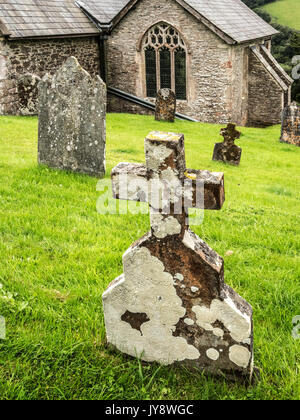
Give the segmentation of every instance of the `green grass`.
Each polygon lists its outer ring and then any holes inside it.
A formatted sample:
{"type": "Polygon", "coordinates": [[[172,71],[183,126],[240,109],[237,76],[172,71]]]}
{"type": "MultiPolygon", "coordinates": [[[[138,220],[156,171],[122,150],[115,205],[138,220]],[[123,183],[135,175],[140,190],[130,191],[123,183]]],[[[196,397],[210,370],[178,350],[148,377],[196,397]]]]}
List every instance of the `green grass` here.
{"type": "Polygon", "coordinates": [[[0,340],[0,399],[300,399],[299,370],[300,341],[292,338],[292,318],[300,314],[299,275],[299,224],[300,148],[279,143],[280,126],[264,129],[242,128],[243,135],[238,142],[243,148],[241,167],[232,167],[211,161],[214,142],[220,140],[220,126],[176,121],[175,125],[155,122],[152,117],[110,114],[108,118],[107,159],[107,179],[113,166],[121,161],[144,162],[143,139],[153,129],[185,133],[188,167],[225,172],[227,199],[223,209],[217,212],[207,211],[203,225],[193,229],[225,259],[225,281],[251,303],[254,309],[255,361],[262,374],[261,381],[255,386],[249,387],[203,376],[183,370],[150,365],[142,366],[138,362],[106,349],[101,296],[108,284],[122,272],[122,255],[132,243],[149,229],[148,216],[104,216],[96,213],[96,204],[99,194],[96,190],[97,180],[90,177],[53,170],[37,166],[37,119],[28,117],[0,117],[0,282],[3,286],[0,292],[0,315],[5,317],[7,325],[7,340],[0,340]],[[234,251],[233,255],[225,256],[228,250],[234,251]]]}
{"type": "Polygon", "coordinates": [[[300,31],[300,5],[299,0],[277,0],[276,2],[268,4],[263,7],[273,18],[276,22],[282,25],[290,27],[300,31]]]}

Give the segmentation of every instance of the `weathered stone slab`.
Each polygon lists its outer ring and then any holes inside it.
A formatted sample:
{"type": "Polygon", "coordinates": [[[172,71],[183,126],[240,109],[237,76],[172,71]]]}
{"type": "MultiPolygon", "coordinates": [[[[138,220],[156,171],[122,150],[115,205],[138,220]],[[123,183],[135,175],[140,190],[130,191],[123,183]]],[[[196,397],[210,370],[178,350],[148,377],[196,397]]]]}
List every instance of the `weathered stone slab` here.
{"type": "Polygon", "coordinates": [[[33,115],[37,113],[37,108],[36,103],[37,105],[38,91],[38,86],[41,80],[41,78],[35,75],[31,74],[26,74],[19,77],[17,83],[17,87],[19,99],[19,113],[22,115],[33,115]]]}
{"type": "Polygon", "coordinates": [[[174,92],[170,89],[164,88],[166,89],[161,89],[157,94],[156,100],[156,104],[155,119],[158,121],[174,122],[175,120],[176,106],[176,97],[174,92]]]}
{"type": "Polygon", "coordinates": [[[220,161],[229,164],[237,166],[240,164],[241,157],[242,153],[242,149],[233,143],[235,140],[240,138],[241,133],[235,129],[235,124],[230,124],[225,128],[221,129],[220,133],[224,138],[224,142],[215,144],[213,159],[215,161],[220,161]]]}
{"type": "Polygon", "coordinates": [[[280,141],[286,143],[292,144],[293,145],[300,146],[300,109],[295,101],[292,104],[284,109],[282,117],[282,128],[281,137],[280,141]]]}
{"type": "Polygon", "coordinates": [[[171,133],[154,132],[149,134],[145,141],[146,165],[121,163],[112,172],[113,195],[116,198],[148,202],[150,207],[151,231],[131,246],[123,256],[124,273],[111,283],[103,295],[103,301],[107,339],[108,343],[122,352],[149,362],[157,362],[164,365],[178,364],[198,369],[215,375],[224,374],[229,377],[250,379],[253,371],[253,346],[252,307],[224,283],[224,260],[188,227],[188,208],[221,209],[225,199],[223,174],[186,169],[184,141],[184,136],[171,133]],[[153,192],[156,188],[160,193],[159,200],[153,192]],[[124,178],[129,187],[124,190],[124,178]],[[199,194],[202,200],[194,199],[199,194]]]}
{"type": "Polygon", "coordinates": [[[98,76],[94,79],[80,66],[76,58],[70,57],[54,76],[46,75],[39,84],[39,138],[38,155],[39,163],[55,168],[63,169],[99,177],[105,174],[106,117],[106,85],[98,76]]]}

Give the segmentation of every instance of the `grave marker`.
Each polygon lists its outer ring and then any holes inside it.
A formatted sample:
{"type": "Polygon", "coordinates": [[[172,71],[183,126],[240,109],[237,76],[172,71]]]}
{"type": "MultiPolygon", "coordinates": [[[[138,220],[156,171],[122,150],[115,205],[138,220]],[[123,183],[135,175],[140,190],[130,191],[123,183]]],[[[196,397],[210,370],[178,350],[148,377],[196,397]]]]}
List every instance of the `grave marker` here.
{"type": "Polygon", "coordinates": [[[175,120],[176,106],[176,97],[174,92],[170,89],[165,88],[158,91],[156,99],[156,104],[155,119],[158,121],[174,122],[175,120]]]}
{"type": "Polygon", "coordinates": [[[286,143],[292,144],[293,145],[300,146],[300,109],[295,101],[292,104],[284,109],[282,117],[282,128],[281,137],[280,141],[286,143]]]}
{"type": "Polygon", "coordinates": [[[38,157],[39,163],[47,165],[54,168],[63,169],[99,177],[105,174],[106,115],[106,86],[99,76],[94,80],[79,64],[76,58],[70,57],[57,71],[54,76],[46,75],[39,84],[39,134],[38,157]]]}
{"type": "Polygon", "coordinates": [[[222,162],[237,166],[240,164],[242,149],[233,143],[235,140],[240,138],[241,133],[235,129],[235,124],[229,123],[226,128],[221,129],[220,135],[224,137],[224,142],[215,144],[213,159],[215,161],[222,161],[222,162]]]}
{"type": "Polygon", "coordinates": [[[145,141],[146,165],[122,163],[112,170],[113,196],[118,199],[148,202],[150,207],[151,231],[132,245],[123,256],[124,273],[112,282],[103,295],[105,321],[108,343],[122,352],[149,362],[157,362],[165,365],[180,364],[214,374],[221,374],[251,379],[253,367],[252,307],[224,282],[224,260],[190,229],[188,223],[188,208],[221,209],[225,199],[223,174],[186,169],[184,141],[184,136],[171,133],[151,132],[145,141]],[[160,191],[159,198],[154,192],[160,191]],[[128,188],[123,187],[127,182],[128,188]]]}

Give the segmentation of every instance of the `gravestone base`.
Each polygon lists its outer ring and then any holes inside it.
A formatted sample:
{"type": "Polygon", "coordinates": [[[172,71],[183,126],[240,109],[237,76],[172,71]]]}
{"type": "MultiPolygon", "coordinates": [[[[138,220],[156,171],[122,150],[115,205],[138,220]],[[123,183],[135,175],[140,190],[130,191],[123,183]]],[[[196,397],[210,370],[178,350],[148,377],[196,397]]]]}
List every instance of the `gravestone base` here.
{"type": "Polygon", "coordinates": [[[236,166],[239,166],[241,161],[242,149],[238,146],[234,144],[229,146],[225,145],[222,141],[222,143],[216,143],[215,146],[213,156],[213,160],[216,161],[221,161],[228,164],[236,166]]]}

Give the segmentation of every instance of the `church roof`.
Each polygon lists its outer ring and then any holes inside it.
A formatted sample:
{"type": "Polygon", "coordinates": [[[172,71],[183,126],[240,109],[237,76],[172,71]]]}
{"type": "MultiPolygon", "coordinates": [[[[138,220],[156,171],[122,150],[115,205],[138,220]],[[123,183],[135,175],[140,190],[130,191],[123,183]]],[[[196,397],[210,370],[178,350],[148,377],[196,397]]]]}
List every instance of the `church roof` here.
{"type": "MultiPolygon", "coordinates": [[[[93,22],[100,27],[114,27],[139,0],[6,0],[0,0],[0,33],[8,35],[12,38],[37,37],[50,37],[71,35],[80,36],[98,34],[99,30],[93,22]]],[[[240,0],[174,0],[227,42],[232,43],[240,43],[270,37],[278,32],[251,10],[240,0]]]]}
{"type": "Polygon", "coordinates": [[[93,34],[98,35],[99,31],[96,27],[80,9],[78,8],[73,0],[0,0],[0,34],[8,35],[12,38],[37,37],[50,37],[70,35],[80,36],[93,34]]]}
{"type": "MultiPolygon", "coordinates": [[[[278,33],[272,26],[267,23],[248,7],[240,0],[174,0],[195,16],[199,20],[224,39],[229,43],[240,43],[270,37],[278,33]]],[[[139,0],[78,0],[77,4],[101,25],[106,26],[109,24],[115,25],[139,0]]]]}

